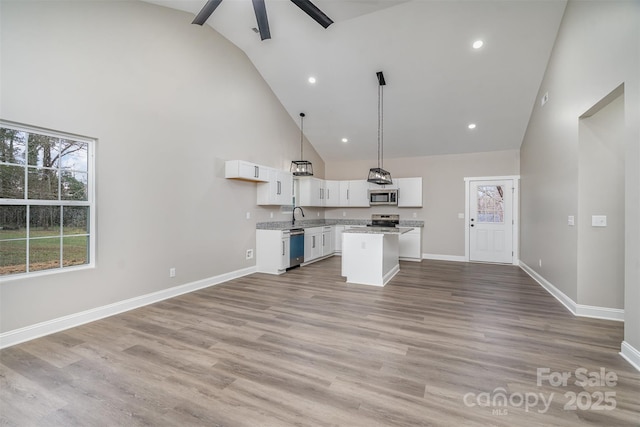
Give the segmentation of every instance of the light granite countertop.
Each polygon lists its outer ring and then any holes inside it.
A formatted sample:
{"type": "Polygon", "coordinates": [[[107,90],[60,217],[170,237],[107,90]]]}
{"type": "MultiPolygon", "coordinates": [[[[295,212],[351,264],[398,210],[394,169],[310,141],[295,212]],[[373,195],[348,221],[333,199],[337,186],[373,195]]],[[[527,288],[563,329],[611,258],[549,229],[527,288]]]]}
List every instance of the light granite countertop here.
{"type": "Polygon", "coordinates": [[[355,234],[404,234],[414,229],[411,227],[367,227],[350,229],[344,231],[344,233],[355,234]]]}
{"type": "MultiPolygon", "coordinates": [[[[304,228],[328,226],[332,225],[361,226],[366,226],[371,224],[371,220],[367,219],[315,219],[313,220],[296,220],[294,224],[290,221],[282,221],[260,222],[256,223],[256,229],[271,230],[286,230],[294,228],[304,228]]],[[[412,220],[400,220],[399,227],[403,228],[408,227],[413,228],[424,227],[424,221],[412,220]]]]}

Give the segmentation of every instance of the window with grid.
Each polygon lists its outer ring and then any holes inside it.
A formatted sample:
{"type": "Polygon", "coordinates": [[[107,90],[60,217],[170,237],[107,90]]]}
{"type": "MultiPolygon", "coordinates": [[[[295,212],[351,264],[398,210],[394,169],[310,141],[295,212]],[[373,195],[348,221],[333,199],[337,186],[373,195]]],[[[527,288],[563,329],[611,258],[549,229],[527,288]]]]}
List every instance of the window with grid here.
{"type": "Polygon", "coordinates": [[[93,265],[95,248],[93,184],[94,180],[93,167],[95,140],[87,138],[0,121],[0,278],[48,272],[93,265]]]}
{"type": "Polygon", "coordinates": [[[487,185],[485,186],[478,186],[477,207],[477,222],[486,223],[504,223],[504,191],[502,186],[498,185],[487,185]]]}

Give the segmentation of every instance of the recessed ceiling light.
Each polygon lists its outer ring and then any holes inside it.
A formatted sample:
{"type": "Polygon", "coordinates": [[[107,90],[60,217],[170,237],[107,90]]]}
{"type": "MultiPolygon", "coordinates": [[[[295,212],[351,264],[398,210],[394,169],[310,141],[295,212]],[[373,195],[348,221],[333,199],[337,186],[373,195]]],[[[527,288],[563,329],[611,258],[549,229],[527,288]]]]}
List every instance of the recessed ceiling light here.
{"type": "Polygon", "coordinates": [[[312,76],[308,78],[308,82],[311,84],[315,84],[316,82],[316,78],[312,76]]]}
{"type": "Polygon", "coordinates": [[[469,130],[470,129],[474,129],[476,128],[476,124],[472,123],[468,125],[469,130]]]}
{"type": "Polygon", "coordinates": [[[472,46],[473,46],[474,49],[478,49],[482,47],[484,43],[483,42],[482,40],[478,40],[474,42],[472,46]]]}
{"type": "Polygon", "coordinates": [[[348,139],[347,138],[343,138],[340,140],[344,143],[347,143],[348,141],[348,139]]]}

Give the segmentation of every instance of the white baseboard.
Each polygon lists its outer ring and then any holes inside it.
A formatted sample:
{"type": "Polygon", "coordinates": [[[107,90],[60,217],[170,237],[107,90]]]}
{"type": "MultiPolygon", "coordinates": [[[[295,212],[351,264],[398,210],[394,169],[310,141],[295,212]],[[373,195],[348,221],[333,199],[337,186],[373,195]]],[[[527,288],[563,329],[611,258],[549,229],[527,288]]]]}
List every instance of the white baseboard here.
{"type": "Polygon", "coordinates": [[[574,316],[595,318],[607,320],[624,321],[624,310],[578,304],[565,294],[545,279],[521,260],[518,265],[530,276],[569,310],[574,316]]]}
{"type": "Polygon", "coordinates": [[[256,267],[254,266],[182,285],[121,301],[111,304],[80,312],[10,331],[0,334],[0,349],[8,347],[24,342],[84,324],[137,308],[187,293],[215,285],[256,272],[256,267]]]}
{"type": "Polygon", "coordinates": [[[619,354],[633,366],[636,370],[640,371],[640,351],[632,346],[627,342],[623,341],[621,345],[621,350],[619,354]]]}
{"type": "Polygon", "coordinates": [[[422,256],[423,259],[436,260],[448,261],[461,262],[467,262],[465,256],[444,255],[436,254],[431,254],[423,253],[422,256]]]}
{"type": "Polygon", "coordinates": [[[586,317],[597,318],[601,319],[619,321],[624,322],[624,309],[616,309],[604,307],[591,306],[579,304],[576,304],[576,316],[586,317]]]}

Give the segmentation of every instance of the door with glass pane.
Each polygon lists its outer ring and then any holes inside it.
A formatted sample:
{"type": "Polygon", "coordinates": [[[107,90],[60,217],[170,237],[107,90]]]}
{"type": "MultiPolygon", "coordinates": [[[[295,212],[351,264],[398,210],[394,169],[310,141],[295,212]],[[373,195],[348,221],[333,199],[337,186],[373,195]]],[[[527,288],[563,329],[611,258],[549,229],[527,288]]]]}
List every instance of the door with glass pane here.
{"type": "Polygon", "coordinates": [[[471,181],[469,189],[469,261],[476,261],[500,263],[513,263],[513,194],[514,184],[513,180],[490,180],[488,181],[471,181]]]}

